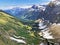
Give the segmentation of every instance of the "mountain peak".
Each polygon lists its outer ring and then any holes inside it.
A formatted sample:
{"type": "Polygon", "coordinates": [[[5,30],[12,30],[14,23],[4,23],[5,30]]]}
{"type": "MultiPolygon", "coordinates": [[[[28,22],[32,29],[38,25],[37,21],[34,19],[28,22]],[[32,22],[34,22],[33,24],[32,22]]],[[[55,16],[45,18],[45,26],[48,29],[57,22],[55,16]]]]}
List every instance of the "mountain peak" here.
{"type": "Polygon", "coordinates": [[[38,6],[37,5],[33,5],[32,8],[34,9],[38,9],[38,6]]]}

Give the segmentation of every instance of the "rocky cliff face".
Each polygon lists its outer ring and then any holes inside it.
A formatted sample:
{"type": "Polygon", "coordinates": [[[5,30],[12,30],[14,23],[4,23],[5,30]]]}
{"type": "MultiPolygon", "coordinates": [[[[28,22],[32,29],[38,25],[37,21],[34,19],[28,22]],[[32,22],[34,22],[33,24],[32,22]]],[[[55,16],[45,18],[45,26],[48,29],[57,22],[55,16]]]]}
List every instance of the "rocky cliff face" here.
{"type": "Polygon", "coordinates": [[[52,22],[60,22],[59,19],[60,21],[60,4],[54,3],[55,2],[50,2],[47,6],[44,12],[44,15],[45,19],[50,20],[52,22]]]}

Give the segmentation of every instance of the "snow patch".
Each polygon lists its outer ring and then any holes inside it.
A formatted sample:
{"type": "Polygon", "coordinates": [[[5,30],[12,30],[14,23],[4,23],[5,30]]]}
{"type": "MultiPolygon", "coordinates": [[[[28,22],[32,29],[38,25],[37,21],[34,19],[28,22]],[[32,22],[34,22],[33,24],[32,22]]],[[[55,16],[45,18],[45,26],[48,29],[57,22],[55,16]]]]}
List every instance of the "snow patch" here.
{"type": "Polygon", "coordinates": [[[48,30],[43,30],[45,31],[40,31],[43,33],[43,37],[47,39],[54,39],[52,35],[51,36],[51,31],[50,34],[48,30]]]}
{"type": "Polygon", "coordinates": [[[11,37],[10,38],[10,39],[15,41],[19,43],[23,43],[26,44],[26,42],[24,40],[18,39],[11,37]]]}
{"type": "Polygon", "coordinates": [[[44,37],[42,38],[50,39],[54,39],[52,35],[51,36],[52,33],[48,31],[50,31],[48,27],[47,28],[47,24],[44,25],[44,21],[41,20],[39,23],[39,29],[43,29],[41,31],[42,34],[40,34],[44,37]]]}

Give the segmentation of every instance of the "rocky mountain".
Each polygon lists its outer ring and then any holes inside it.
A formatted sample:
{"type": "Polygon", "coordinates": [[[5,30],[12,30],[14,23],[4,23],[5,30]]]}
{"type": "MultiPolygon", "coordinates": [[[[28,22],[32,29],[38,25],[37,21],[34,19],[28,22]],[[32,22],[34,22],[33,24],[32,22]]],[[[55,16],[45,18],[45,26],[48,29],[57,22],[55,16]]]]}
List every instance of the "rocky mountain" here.
{"type": "Polygon", "coordinates": [[[31,6],[31,7],[26,9],[24,8],[18,8],[20,7],[16,8],[18,7],[11,9],[7,10],[3,10],[6,12],[14,16],[19,18],[31,20],[35,20],[39,18],[37,17],[41,17],[43,14],[44,9],[45,11],[45,6],[39,5],[35,5],[31,6]]]}
{"type": "Polygon", "coordinates": [[[22,17],[24,16],[25,18],[23,19],[35,20],[40,19],[38,18],[42,18],[43,14],[44,9],[45,11],[45,7],[41,6],[38,6],[34,5],[28,10],[29,11],[25,13],[22,17]]]}
{"type": "Polygon", "coordinates": [[[57,22],[55,23],[60,22],[60,3],[58,2],[50,2],[46,7],[45,11],[44,12],[45,15],[44,16],[46,20],[50,20],[52,22],[57,22]]]}
{"type": "Polygon", "coordinates": [[[60,23],[60,2],[58,1],[52,1],[47,5],[34,5],[31,7],[26,9],[18,8],[14,8],[10,10],[3,10],[6,12],[20,19],[23,19],[26,20],[24,19],[29,20],[36,20],[41,18],[45,18],[43,19],[48,20],[53,23],[54,22],[58,23],[59,21],[60,23]]]}

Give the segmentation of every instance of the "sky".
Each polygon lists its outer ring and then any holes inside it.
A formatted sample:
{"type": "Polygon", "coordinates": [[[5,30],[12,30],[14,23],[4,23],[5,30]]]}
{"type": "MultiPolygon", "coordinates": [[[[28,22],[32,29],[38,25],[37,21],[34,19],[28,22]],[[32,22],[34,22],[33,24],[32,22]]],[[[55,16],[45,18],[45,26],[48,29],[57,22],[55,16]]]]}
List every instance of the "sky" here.
{"type": "Polygon", "coordinates": [[[50,1],[52,0],[0,0],[0,10],[2,8],[6,8],[14,6],[23,6],[21,7],[28,5],[28,6],[32,5],[36,4],[34,5],[41,4],[45,4],[49,2],[50,1]]]}

